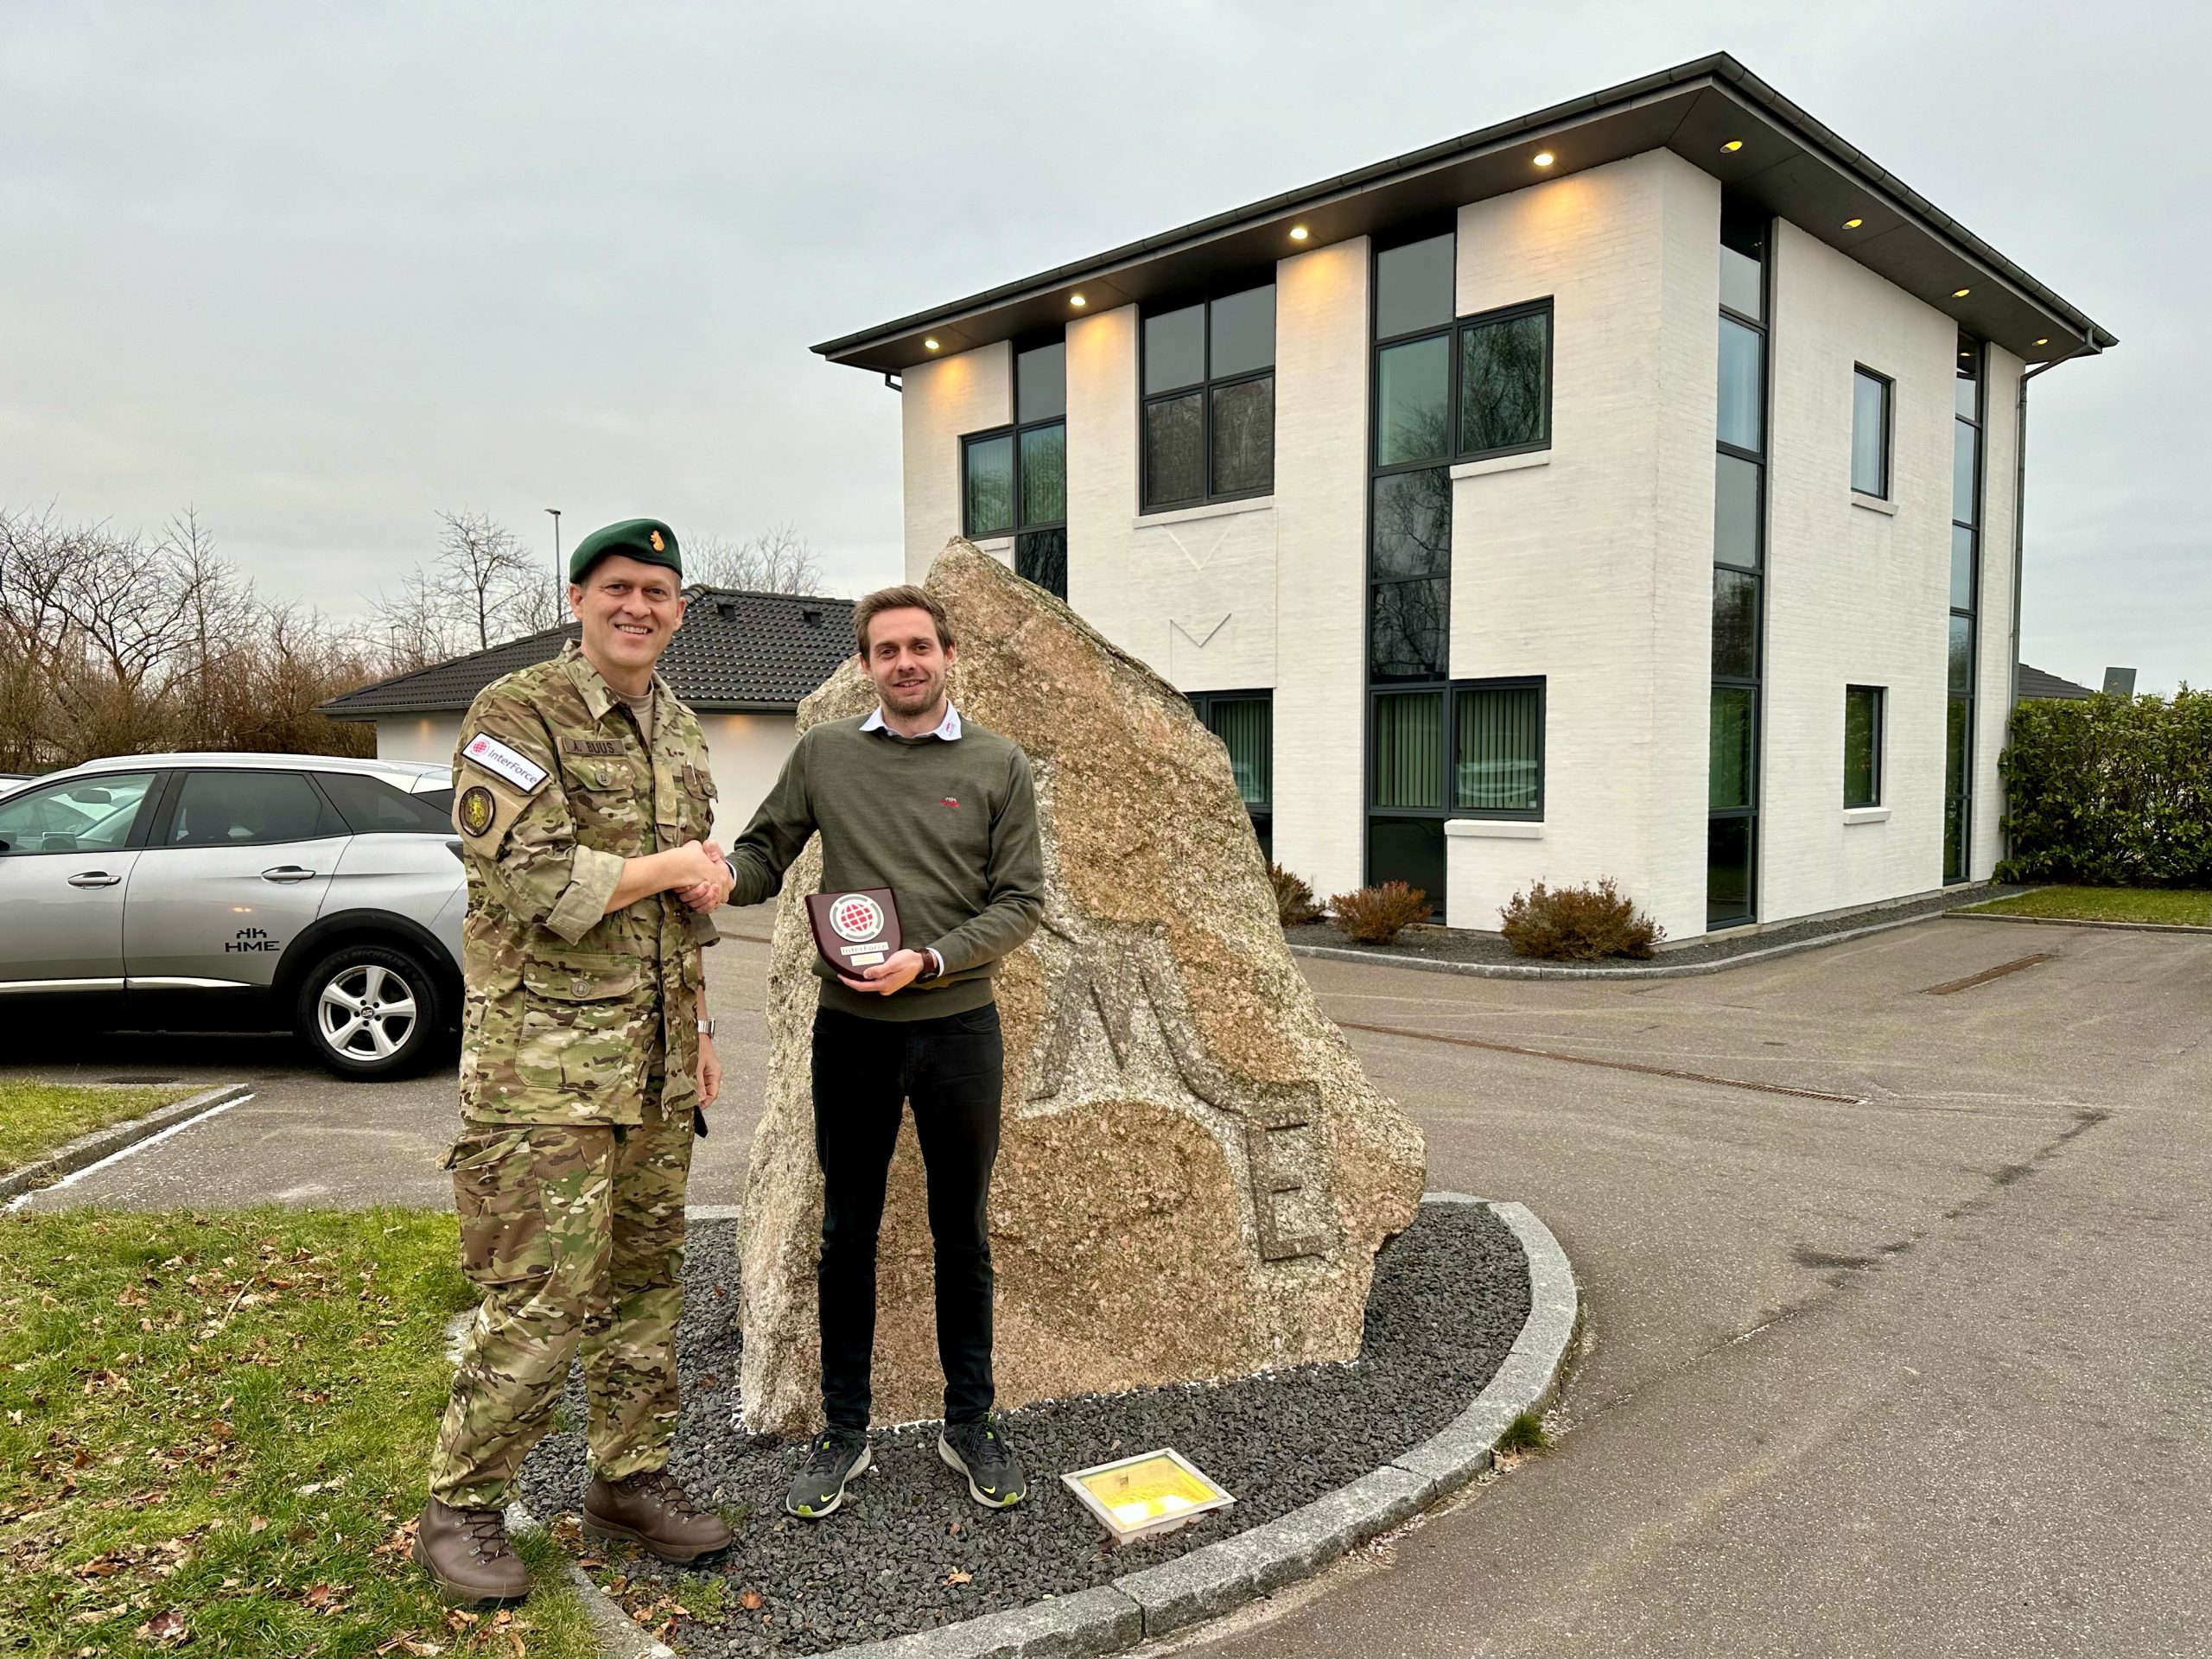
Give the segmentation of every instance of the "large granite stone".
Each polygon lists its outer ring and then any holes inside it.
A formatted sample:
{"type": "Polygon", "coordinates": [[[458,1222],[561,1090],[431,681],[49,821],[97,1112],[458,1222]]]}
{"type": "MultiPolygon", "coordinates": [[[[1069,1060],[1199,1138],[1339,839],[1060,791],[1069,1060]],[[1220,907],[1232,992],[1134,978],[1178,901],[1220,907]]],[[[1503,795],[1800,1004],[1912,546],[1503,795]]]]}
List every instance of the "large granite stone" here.
{"type": "MultiPolygon", "coordinates": [[[[927,583],[950,611],[959,648],[951,696],[965,715],[1015,740],[1033,760],[1048,880],[1045,927],[1002,967],[998,983],[1006,1048],[1005,1128],[992,1196],[999,1398],[1005,1406],[1073,1393],[1212,1378],[1357,1355],[1376,1250],[1413,1218],[1423,1185],[1422,1137],[1394,1104],[1377,1096],[1287,953],[1265,869],[1223,748],[1172,687],[1097,634],[1063,604],[959,539],[936,560],[927,583]]],[[[802,1434],[819,1420],[815,1276],[821,1212],[808,1063],[817,984],[802,898],[820,882],[817,844],[787,874],[776,926],[768,994],[772,1046],[768,1101],[752,1150],[742,1221],[744,1414],[754,1431],[802,1434]]],[[[921,1166],[909,1122],[901,1133],[881,1236],[874,1382],[879,1421],[915,1421],[941,1412],[921,1166]]],[[[801,704],[800,728],[869,709],[875,699],[855,662],[801,704]]]]}

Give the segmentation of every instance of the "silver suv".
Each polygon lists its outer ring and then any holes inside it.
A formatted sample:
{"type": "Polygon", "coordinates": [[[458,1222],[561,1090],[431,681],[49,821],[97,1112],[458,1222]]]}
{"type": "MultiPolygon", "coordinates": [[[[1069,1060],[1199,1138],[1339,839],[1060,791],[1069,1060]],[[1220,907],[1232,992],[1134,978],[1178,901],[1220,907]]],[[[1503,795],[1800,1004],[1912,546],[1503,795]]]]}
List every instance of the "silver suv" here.
{"type": "Polygon", "coordinates": [[[25,1018],[41,1006],[88,1016],[110,1029],[291,1029],[332,1071],[353,1078],[384,1078],[424,1069],[447,1049],[460,1014],[464,874],[450,821],[451,778],[446,766],[302,755],[185,753],[112,757],[0,790],[0,1010],[25,1018]]]}

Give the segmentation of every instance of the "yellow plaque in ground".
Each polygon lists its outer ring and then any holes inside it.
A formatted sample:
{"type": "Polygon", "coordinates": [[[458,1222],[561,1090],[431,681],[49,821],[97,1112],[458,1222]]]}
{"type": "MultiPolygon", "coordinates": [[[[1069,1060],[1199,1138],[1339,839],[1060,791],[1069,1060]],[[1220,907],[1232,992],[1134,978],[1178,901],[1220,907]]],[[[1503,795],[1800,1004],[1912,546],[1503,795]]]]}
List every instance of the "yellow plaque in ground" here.
{"type": "Polygon", "coordinates": [[[1176,1529],[1198,1515],[1233,1503],[1234,1498],[1173,1449],[1162,1449],[1062,1476],[1062,1479],[1108,1529],[1117,1542],[1176,1529]]]}

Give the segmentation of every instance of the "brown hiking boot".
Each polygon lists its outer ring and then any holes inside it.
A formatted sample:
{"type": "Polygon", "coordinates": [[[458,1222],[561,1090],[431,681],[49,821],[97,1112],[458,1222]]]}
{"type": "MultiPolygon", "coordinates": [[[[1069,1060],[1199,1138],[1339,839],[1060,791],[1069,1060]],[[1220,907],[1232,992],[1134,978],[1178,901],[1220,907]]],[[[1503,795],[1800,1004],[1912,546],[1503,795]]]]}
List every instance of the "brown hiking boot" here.
{"type": "Polygon", "coordinates": [[[424,1568],[449,1601],[462,1604],[520,1601],[530,1591],[529,1572],[507,1538],[502,1510],[451,1508],[433,1497],[428,1499],[418,1522],[412,1558],[424,1568]]]}
{"type": "Polygon", "coordinates": [[[588,1487],[582,1503],[583,1530],[595,1536],[631,1540],[665,1561],[685,1564],[728,1548],[734,1537],[722,1519],[701,1510],[665,1469],[640,1472],[614,1482],[594,1477],[588,1487]]]}

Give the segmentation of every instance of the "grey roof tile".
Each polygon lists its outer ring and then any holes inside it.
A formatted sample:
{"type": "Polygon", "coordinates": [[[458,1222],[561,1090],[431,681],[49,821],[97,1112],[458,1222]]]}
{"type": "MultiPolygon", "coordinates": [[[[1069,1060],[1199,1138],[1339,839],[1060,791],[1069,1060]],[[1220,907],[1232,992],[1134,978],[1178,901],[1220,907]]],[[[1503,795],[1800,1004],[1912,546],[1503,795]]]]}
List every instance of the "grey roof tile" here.
{"type": "MultiPolygon", "coordinates": [[[[696,709],[791,707],[821,683],[853,650],[852,600],[722,589],[695,589],[684,623],[671,640],[658,668],[680,698],[696,709]]],[[[553,657],[579,630],[571,623],[356,689],[322,704],[321,711],[340,720],[368,720],[388,715],[465,710],[476,694],[496,678],[553,657]]]]}

